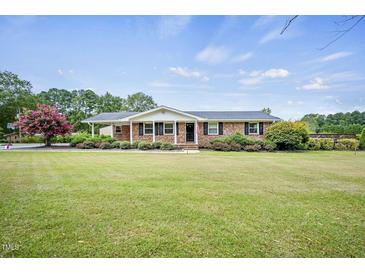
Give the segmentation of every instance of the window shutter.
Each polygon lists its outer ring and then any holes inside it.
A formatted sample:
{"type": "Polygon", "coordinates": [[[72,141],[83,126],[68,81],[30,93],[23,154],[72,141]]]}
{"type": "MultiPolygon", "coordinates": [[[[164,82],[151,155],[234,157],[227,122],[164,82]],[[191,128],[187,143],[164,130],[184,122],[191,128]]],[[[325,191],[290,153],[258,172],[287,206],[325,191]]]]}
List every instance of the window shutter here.
{"type": "Polygon", "coordinates": [[[249,123],[247,122],[245,122],[244,129],[245,135],[249,135],[249,123]]]}
{"type": "Polygon", "coordinates": [[[158,127],[159,123],[156,122],[155,125],[155,135],[159,135],[159,132],[158,127]]]}
{"type": "Polygon", "coordinates": [[[219,135],[223,135],[223,122],[219,122],[219,135]]]}
{"type": "Polygon", "coordinates": [[[263,135],[263,122],[259,122],[259,135],[263,135]]]}
{"type": "Polygon", "coordinates": [[[143,123],[139,123],[139,136],[143,136],[143,123]]]}
{"type": "Polygon", "coordinates": [[[204,135],[208,135],[208,122],[204,122],[204,135]]]}
{"type": "Polygon", "coordinates": [[[158,126],[159,134],[160,135],[164,135],[163,128],[163,123],[159,123],[159,128],[158,126]]]}
{"type": "Polygon", "coordinates": [[[179,124],[177,121],[175,125],[176,125],[176,134],[179,135],[179,124]]]}

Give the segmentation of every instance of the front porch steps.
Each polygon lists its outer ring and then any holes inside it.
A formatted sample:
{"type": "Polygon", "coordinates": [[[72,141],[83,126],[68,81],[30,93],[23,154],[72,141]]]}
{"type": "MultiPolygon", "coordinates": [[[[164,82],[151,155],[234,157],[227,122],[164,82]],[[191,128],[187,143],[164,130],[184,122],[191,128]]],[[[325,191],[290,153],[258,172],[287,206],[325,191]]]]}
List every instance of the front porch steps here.
{"type": "Polygon", "coordinates": [[[198,150],[199,148],[199,146],[197,144],[193,143],[183,143],[175,145],[177,146],[177,148],[185,150],[198,150]]]}

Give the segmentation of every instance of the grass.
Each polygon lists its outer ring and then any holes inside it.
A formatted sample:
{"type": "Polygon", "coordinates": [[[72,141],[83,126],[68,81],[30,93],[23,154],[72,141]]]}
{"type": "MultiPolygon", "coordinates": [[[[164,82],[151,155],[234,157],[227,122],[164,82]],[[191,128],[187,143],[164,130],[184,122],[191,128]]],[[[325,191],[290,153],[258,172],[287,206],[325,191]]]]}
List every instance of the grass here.
{"type": "Polygon", "coordinates": [[[341,152],[273,153],[221,153],[207,152],[191,155],[76,152],[0,152],[0,242],[2,246],[0,257],[365,257],[365,153],[341,152]]]}

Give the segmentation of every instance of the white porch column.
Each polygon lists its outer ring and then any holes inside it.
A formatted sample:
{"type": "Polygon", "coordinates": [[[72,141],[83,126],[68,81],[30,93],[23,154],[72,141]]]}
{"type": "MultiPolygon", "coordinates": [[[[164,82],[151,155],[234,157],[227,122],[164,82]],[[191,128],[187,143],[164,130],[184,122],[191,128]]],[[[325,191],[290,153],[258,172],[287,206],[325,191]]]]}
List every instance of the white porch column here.
{"type": "Polygon", "coordinates": [[[132,145],[133,141],[133,132],[132,134],[133,129],[132,125],[132,121],[130,121],[130,142],[132,145]]]}
{"type": "Polygon", "coordinates": [[[175,119],[174,124],[174,144],[177,144],[177,122],[175,119]]]}
{"type": "Polygon", "coordinates": [[[196,119],[194,123],[195,125],[195,144],[198,144],[198,123],[196,119]]]}
{"type": "Polygon", "coordinates": [[[153,142],[155,142],[155,121],[152,121],[153,125],[153,142]]]}
{"type": "Polygon", "coordinates": [[[92,137],[94,138],[95,133],[94,132],[94,123],[91,124],[92,130],[92,137]]]}
{"type": "Polygon", "coordinates": [[[111,137],[114,138],[114,127],[112,123],[111,126],[111,137]]]}

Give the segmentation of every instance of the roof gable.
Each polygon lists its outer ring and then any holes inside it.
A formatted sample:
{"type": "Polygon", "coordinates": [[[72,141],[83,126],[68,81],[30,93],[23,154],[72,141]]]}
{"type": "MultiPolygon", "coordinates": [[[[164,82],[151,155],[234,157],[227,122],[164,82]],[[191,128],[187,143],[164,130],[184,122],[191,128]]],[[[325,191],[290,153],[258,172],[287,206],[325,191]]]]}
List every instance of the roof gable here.
{"type": "Polygon", "coordinates": [[[179,110],[164,106],[161,106],[154,109],[144,112],[138,113],[129,117],[128,118],[129,121],[172,121],[177,120],[188,121],[194,119],[201,119],[201,117],[196,116],[196,115],[184,112],[179,110]]]}

